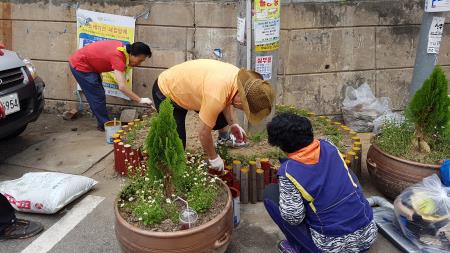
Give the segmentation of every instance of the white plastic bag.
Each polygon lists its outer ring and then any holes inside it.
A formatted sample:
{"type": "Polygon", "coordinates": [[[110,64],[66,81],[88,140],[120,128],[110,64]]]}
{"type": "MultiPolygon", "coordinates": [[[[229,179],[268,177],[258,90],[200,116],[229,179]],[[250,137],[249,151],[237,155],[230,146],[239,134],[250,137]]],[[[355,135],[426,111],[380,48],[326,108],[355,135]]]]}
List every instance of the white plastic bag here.
{"type": "Polygon", "coordinates": [[[399,224],[404,235],[416,245],[423,250],[438,252],[450,252],[450,188],[442,185],[439,177],[435,174],[426,178],[420,183],[412,186],[403,191],[394,202],[396,217],[399,224]]]}
{"type": "Polygon", "coordinates": [[[392,123],[396,123],[394,124],[398,125],[402,124],[406,119],[405,116],[399,113],[395,112],[387,112],[374,120],[373,125],[374,126],[373,133],[375,134],[379,134],[381,129],[382,128],[384,124],[389,122],[392,123]]]}
{"type": "Polygon", "coordinates": [[[3,194],[17,211],[26,212],[49,214],[55,213],[65,206],[91,189],[97,182],[90,178],[82,176],[59,173],[51,172],[35,172],[31,173],[27,173],[20,178],[15,180],[0,182],[0,193],[3,194]]]}
{"type": "Polygon", "coordinates": [[[373,121],[380,116],[390,111],[390,100],[386,97],[380,98],[376,98],[373,94],[368,84],[365,83],[356,89],[350,86],[346,88],[346,93],[342,108],[345,124],[355,131],[360,132],[372,132],[373,128],[373,121]]]}

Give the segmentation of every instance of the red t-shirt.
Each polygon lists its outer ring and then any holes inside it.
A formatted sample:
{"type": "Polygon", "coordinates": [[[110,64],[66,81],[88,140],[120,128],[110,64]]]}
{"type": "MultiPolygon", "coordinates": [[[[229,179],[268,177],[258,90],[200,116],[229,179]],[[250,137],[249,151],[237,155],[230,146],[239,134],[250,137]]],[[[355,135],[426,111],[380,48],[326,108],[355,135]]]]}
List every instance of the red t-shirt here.
{"type": "Polygon", "coordinates": [[[72,67],[81,72],[94,72],[98,73],[109,72],[116,70],[123,72],[126,70],[126,59],[124,54],[117,49],[118,47],[122,47],[123,43],[118,41],[110,40],[105,40],[92,43],[76,51],[69,59],[69,61],[72,67]]]}

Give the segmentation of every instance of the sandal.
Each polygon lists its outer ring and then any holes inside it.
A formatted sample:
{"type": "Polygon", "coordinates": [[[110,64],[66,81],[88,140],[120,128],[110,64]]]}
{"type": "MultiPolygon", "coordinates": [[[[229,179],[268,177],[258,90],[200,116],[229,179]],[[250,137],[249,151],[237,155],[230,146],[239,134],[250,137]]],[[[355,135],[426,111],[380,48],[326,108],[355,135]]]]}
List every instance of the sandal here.
{"type": "Polygon", "coordinates": [[[0,232],[0,240],[11,239],[24,239],[32,237],[43,231],[43,227],[40,223],[21,219],[17,219],[15,222],[5,228],[4,229],[4,230],[0,232]]]}

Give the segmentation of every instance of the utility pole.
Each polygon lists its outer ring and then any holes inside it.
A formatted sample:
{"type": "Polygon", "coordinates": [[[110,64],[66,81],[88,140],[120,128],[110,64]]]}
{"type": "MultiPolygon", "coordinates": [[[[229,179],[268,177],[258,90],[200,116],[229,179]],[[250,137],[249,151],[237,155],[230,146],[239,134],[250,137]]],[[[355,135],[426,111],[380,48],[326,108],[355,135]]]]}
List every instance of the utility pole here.
{"type": "MultiPolygon", "coordinates": [[[[272,84],[275,94],[277,94],[278,86],[278,77],[277,75],[279,56],[280,24],[280,0],[239,0],[238,24],[238,55],[237,64],[239,67],[254,70],[263,75],[264,79],[268,81],[272,84]],[[245,41],[239,41],[239,33],[243,33],[242,29],[239,25],[245,19],[245,41]]],[[[239,120],[245,128],[252,132],[260,132],[265,128],[267,121],[271,119],[273,114],[264,121],[256,126],[250,125],[243,114],[238,115],[239,120]]],[[[275,103],[271,111],[275,112],[275,103]]]]}
{"type": "Polygon", "coordinates": [[[412,82],[410,86],[409,93],[410,99],[415,95],[416,91],[420,89],[424,81],[429,77],[437,63],[439,50],[445,22],[444,12],[450,11],[450,0],[425,0],[425,9],[420,30],[420,35],[419,44],[417,49],[412,82]]]}

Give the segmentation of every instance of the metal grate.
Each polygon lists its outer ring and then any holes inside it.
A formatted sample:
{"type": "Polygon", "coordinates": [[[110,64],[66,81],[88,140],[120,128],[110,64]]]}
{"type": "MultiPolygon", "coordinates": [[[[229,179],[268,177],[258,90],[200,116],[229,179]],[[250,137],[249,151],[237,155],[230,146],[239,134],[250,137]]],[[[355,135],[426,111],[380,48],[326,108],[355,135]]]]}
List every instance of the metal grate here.
{"type": "Polygon", "coordinates": [[[1,71],[0,72],[0,90],[3,90],[18,84],[22,83],[24,79],[24,76],[22,71],[20,67],[19,68],[15,68],[7,70],[1,71]]]}

